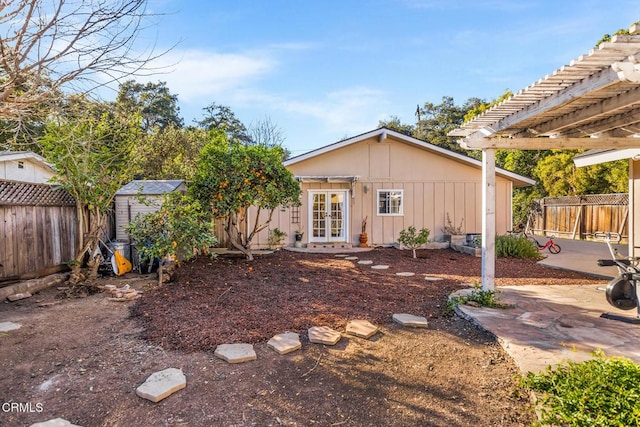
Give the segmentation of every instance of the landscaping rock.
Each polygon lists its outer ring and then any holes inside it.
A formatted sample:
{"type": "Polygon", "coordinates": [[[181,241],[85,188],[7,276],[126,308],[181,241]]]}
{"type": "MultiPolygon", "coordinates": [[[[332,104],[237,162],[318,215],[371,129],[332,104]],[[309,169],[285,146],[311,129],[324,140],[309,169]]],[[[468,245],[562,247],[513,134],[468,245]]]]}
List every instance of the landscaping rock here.
{"type": "Polygon", "coordinates": [[[216,350],[214,352],[214,356],[222,359],[229,363],[241,363],[249,361],[256,360],[257,356],[251,344],[222,344],[217,346],[216,350]]]}
{"type": "Polygon", "coordinates": [[[428,322],[426,318],[409,314],[402,313],[400,314],[394,314],[392,317],[393,321],[402,325],[406,327],[427,328],[428,326],[428,322]]]}
{"type": "Polygon", "coordinates": [[[328,327],[324,326],[318,327],[312,327],[308,329],[309,341],[313,343],[323,344],[330,345],[335,345],[341,338],[340,332],[334,330],[328,327]]]}
{"type": "Polygon", "coordinates": [[[36,423],[31,425],[30,427],[81,427],[79,426],[61,418],[55,418],[57,419],[53,419],[43,422],[36,423]]]}
{"type": "Polygon", "coordinates": [[[356,260],[359,258],[355,256],[349,256],[344,258],[346,260],[356,260]]]}
{"type": "Polygon", "coordinates": [[[410,277],[415,275],[415,273],[411,272],[397,272],[396,275],[399,276],[406,277],[410,277]]]}
{"type": "Polygon", "coordinates": [[[369,265],[373,264],[373,261],[371,260],[362,260],[358,261],[358,264],[365,265],[369,265]]]}
{"type": "Polygon", "coordinates": [[[140,397],[147,399],[155,403],[186,387],[186,377],[180,369],[174,368],[169,368],[162,371],[156,372],[149,376],[145,382],[136,389],[136,394],[140,397]]]}
{"type": "Polygon", "coordinates": [[[280,334],[276,335],[270,339],[267,343],[268,346],[277,352],[282,355],[292,352],[301,348],[302,346],[298,333],[288,332],[280,334]]]}
{"type": "Polygon", "coordinates": [[[431,276],[427,276],[426,275],[425,280],[430,281],[439,281],[444,280],[440,277],[431,276]]]}
{"type": "Polygon", "coordinates": [[[7,321],[5,322],[0,322],[0,332],[7,332],[13,330],[19,329],[22,325],[14,322],[7,321]]]}
{"type": "Polygon", "coordinates": [[[382,270],[383,269],[388,269],[389,267],[389,265],[374,265],[370,268],[374,269],[378,270],[378,269],[382,270]]]}
{"type": "Polygon", "coordinates": [[[378,332],[379,328],[368,321],[358,319],[360,320],[353,320],[348,322],[346,328],[346,333],[362,338],[369,339],[378,332]]]}
{"type": "Polygon", "coordinates": [[[22,293],[18,293],[11,295],[7,296],[7,299],[11,302],[12,302],[28,298],[32,297],[32,294],[29,292],[24,292],[22,293]]]}
{"type": "Polygon", "coordinates": [[[348,256],[347,254],[338,254],[334,255],[334,257],[344,258],[348,256]]]}

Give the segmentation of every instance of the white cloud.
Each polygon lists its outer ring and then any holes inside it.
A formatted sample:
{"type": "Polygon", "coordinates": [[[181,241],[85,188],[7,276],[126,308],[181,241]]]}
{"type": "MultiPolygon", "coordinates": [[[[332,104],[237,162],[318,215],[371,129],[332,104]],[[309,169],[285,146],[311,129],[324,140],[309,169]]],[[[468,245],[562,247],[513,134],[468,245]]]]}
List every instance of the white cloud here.
{"type": "Polygon", "coordinates": [[[223,96],[245,87],[273,71],[278,63],[274,58],[263,52],[233,53],[220,53],[201,50],[189,50],[182,52],[171,52],[161,58],[162,62],[161,66],[167,67],[171,72],[157,76],[156,80],[165,80],[172,93],[176,93],[183,102],[190,102],[201,98],[228,97],[223,96]]]}

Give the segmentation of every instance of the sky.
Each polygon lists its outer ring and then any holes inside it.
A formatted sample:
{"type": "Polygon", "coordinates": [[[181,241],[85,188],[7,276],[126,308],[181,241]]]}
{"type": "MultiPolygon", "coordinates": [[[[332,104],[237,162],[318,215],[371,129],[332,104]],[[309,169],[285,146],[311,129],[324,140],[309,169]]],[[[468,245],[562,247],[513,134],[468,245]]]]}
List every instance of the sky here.
{"type": "Polygon", "coordinates": [[[604,34],[627,28],[640,18],[640,1],[636,0],[327,0],[221,0],[199,1],[175,0],[149,0],[148,12],[160,14],[143,35],[156,44],[156,51],[172,48],[152,65],[162,68],[162,73],[135,79],[139,81],[166,82],[170,92],[178,96],[181,115],[187,124],[203,117],[203,108],[213,103],[228,106],[246,126],[268,119],[280,129],[285,138],[284,144],[294,156],[377,128],[380,121],[397,115],[403,123],[415,123],[416,106],[429,102],[437,104],[447,95],[459,106],[472,97],[494,100],[508,89],[517,92],[590,50],[604,34]]]}

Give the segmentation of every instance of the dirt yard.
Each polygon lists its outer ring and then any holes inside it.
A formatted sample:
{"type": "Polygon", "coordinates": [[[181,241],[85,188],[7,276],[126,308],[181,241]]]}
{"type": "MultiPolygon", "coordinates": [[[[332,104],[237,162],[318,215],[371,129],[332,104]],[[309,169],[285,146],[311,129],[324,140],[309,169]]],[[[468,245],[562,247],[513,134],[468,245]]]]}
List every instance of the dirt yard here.
{"type": "MultiPolygon", "coordinates": [[[[382,271],[328,254],[305,254],[278,251],[250,262],[236,258],[201,258],[182,267],[175,282],[157,288],[153,278],[130,274],[122,278],[103,279],[100,283],[127,284],[144,291],[143,297],[133,302],[113,302],[104,293],[76,299],[60,299],[57,289],[48,289],[27,300],[0,303],[0,320],[21,323],[20,329],[0,334],[0,355],[2,362],[0,426],[24,426],[58,417],[85,426],[526,426],[535,420],[527,397],[520,394],[515,386],[518,371],[493,337],[461,319],[443,316],[448,294],[480,278],[480,259],[447,250],[419,251],[419,259],[412,259],[410,251],[378,249],[355,256],[391,267],[382,271]],[[186,388],[156,404],[138,397],[134,390],[153,372],[171,367],[182,369],[188,379],[186,388]],[[309,327],[327,325],[343,332],[350,319],[366,319],[381,326],[381,331],[370,340],[346,336],[334,347],[309,343],[305,333],[309,327]],[[218,343],[253,342],[259,360],[232,366],[212,355],[218,343]],[[291,330],[301,334],[302,350],[282,356],[265,345],[271,335],[291,330]],[[392,313],[411,313],[429,318],[429,329],[406,329],[390,322],[392,313]],[[414,272],[414,277],[398,277],[396,272],[414,272]],[[425,281],[425,276],[439,276],[442,281],[425,281]],[[20,404],[20,410],[12,410],[11,402],[20,404]]],[[[546,268],[528,260],[497,260],[497,285],[604,283],[587,276],[546,268]]]]}

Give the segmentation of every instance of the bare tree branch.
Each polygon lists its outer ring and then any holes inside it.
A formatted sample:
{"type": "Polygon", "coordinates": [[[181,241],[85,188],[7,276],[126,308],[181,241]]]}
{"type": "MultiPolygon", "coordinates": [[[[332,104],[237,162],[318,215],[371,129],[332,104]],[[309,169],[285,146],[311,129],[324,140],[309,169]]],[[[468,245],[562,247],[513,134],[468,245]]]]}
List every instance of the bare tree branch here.
{"type": "Polygon", "coordinates": [[[151,72],[150,62],[167,52],[156,53],[154,45],[145,47],[141,52],[136,44],[143,31],[153,24],[149,20],[157,15],[147,12],[147,0],[15,0],[10,2],[0,1],[0,119],[15,122],[18,126],[40,106],[56,104],[63,89],[85,93],[129,76],[151,72]]]}

